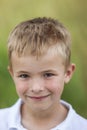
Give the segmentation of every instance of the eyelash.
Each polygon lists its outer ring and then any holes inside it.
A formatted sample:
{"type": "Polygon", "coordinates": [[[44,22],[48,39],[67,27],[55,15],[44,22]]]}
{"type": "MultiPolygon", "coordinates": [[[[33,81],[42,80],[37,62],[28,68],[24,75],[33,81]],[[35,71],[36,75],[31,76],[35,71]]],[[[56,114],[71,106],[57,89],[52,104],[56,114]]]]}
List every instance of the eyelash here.
{"type": "Polygon", "coordinates": [[[26,78],[30,77],[26,74],[22,74],[17,77],[21,78],[26,78]]]}
{"type": "Polygon", "coordinates": [[[46,73],[45,72],[44,77],[49,78],[50,78],[55,75],[52,73],[46,73]]]}
{"type": "MultiPolygon", "coordinates": [[[[50,78],[54,76],[56,74],[50,73],[47,73],[43,74],[43,77],[46,78],[50,78]]],[[[26,74],[22,74],[17,77],[24,79],[31,77],[30,76],[26,74]]]]}

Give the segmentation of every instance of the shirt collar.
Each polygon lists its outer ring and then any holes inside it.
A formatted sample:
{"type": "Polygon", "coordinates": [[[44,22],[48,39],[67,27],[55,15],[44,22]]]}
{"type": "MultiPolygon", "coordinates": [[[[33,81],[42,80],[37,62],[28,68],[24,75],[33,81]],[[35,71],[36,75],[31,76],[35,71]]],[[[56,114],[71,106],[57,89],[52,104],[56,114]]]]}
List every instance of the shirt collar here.
{"type": "MultiPolygon", "coordinates": [[[[22,126],[21,125],[21,119],[20,108],[22,103],[23,103],[21,99],[19,99],[16,104],[13,105],[10,109],[8,120],[8,126],[9,130],[13,129],[11,128],[16,128],[20,130],[21,130],[21,127],[22,129],[23,130],[22,126]]],[[[25,130],[25,129],[24,128],[24,130],[25,130]]]]}
{"type": "MultiPolygon", "coordinates": [[[[21,119],[20,108],[22,103],[23,103],[21,99],[19,99],[16,104],[11,107],[10,110],[8,120],[8,126],[9,130],[12,130],[10,129],[15,128],[21,130],[22,129],[23,130],[27,130],[24,128],[23,127],[21,124],[21,119]]],[[[69,112],[68,110],[68,114],[65,120],[57,126],[54,128],[50,130],[66,130],[70,128],[69,124],[71,124],[72,120],[71,122],[72,118],[72,117],[75,112],[70,104],[66,103],[66,102],[61,100],[61,102],[64,106],[68,108],[69,112]]]]}
{"type": "Polygon", "coordinates": [[[62,104],[66,107],[68,108],[68,112],[67,116],[64,121],[54,128],[51,130],[66,130],[70,129],[73,117],[73,116],[75,112],[70,104],[62,100],[60,101],[61,103],[62,104]]]}

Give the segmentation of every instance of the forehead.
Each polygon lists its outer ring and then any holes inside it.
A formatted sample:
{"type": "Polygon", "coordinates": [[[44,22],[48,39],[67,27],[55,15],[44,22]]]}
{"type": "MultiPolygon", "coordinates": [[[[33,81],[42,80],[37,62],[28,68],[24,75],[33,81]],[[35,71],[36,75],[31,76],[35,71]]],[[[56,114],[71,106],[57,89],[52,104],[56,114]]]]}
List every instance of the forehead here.
{"type": "Polygon", "coordinates": [[[14,51],[12,54],[11,60],[13,68],[15,66],[19,67],[23,67],[24,66],[28,68],[28,67],[32,68],[35,67],[35,68],[39,66],[40,68],[49,67],[49,68],[52,67],[60,65],[60,66],[65,64],[63,64],[63,59],[61,55],[55,55],[51,53],[50,54],[48,50],[48,53],[45,54],[37,59],[35,56],[29,55],[18,57],[14,51]]]}

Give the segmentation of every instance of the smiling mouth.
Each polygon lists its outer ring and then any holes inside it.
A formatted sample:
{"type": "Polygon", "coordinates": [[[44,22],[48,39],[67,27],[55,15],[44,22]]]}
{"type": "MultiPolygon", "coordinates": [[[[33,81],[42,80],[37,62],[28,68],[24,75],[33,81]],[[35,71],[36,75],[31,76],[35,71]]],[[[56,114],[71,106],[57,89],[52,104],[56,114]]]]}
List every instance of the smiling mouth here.
{"type": "Polygon", "coordinates": [[[28,96],[29,98],[37,100],[41,100],[46,98],[50,96],[50,94],[49,94],[45,96],[37,96],[39,97],[35,96],[28,96]]]}

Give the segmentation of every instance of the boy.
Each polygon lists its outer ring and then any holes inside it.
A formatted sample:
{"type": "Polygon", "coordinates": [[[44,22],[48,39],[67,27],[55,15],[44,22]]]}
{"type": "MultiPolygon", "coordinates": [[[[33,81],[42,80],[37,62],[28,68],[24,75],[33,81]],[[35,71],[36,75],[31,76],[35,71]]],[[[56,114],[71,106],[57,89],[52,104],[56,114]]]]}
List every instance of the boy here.
{"type": "Polygon", "coordinates": [[[70,62],[71,48],[70,34],[69,33],[65,27],[58,21],[50,18],[44,18],[46,17],[42,18],[37,18],[22,22],[17,26],[14,29],[11,33],[9,37],[8,44],[9,61],[9,65],[8,69],[14,81],[18,95],[20,98],[17,103],[13,106],[12,107],[0,110],[0,130],[87,130],[87,121],[76,113],[73,109],[71,105],[65,102],[60,100],[64,88],[64,84],[69,82],[75,69],[75,65],[70,62]]]}

